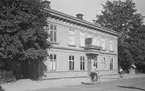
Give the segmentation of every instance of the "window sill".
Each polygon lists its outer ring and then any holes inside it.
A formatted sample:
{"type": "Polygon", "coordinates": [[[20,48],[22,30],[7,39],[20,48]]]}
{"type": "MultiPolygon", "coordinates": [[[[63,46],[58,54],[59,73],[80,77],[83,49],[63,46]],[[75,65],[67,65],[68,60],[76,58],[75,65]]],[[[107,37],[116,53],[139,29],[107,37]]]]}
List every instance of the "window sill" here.
{"type": "Polygon", "coordinates": [[[56,70],[51,70],[47,71],[44,72],[48,73],[53,73],[58,71],[56,70]]]}
{"type": "Polygon", "coordinates": [[[109,52],[114,52],[114,50],[109,50],[109,52]]]}
{"type": "Polygon", "coordinates": [[[76,70],[69,70],[69,72],[74,72],[76,70]]]}
{"type": "Polygon", "coordinates": [[[76,45],[67,44],[69,45],[67,46],[76,47],[76,45]]]}
{"type": "Polygon", "coordinates": [[[85,72],[87,70],[80,70],[80,72],[85,72]]]}
{"type": "Polygon", "coordinates": [[[85,48],[85,46],[78,46],[81,48],[85,48]]]}
{"type": "Polygon", "coordinates": [[[102,49],[102,51],[106,51],[106,49],[102,49]]]}
{"type": "Polygon", "coordinates": [[[58,44],[60,43],[56,42],[48,41],[52,44],[60,45],[58,44]]]}

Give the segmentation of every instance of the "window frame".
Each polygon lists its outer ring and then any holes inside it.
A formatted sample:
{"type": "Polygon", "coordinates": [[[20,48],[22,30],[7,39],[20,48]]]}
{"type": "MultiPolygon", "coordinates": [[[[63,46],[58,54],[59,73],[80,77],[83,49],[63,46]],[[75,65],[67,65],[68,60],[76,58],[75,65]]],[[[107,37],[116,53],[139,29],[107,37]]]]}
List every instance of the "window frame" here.
{"type": "Polygon", "coordinates": [[[84,56],[80,56],[80,70],[83,71],[85,70],[85,57],[84,56]]]}
{"type": "Polygon", "coordinates": [[[50,64],[49,66],[51,67],[49,69],[50,71],[56,71],[57,70],[57,55],[56,54],[50,54],[49,57],[50,60],[49,60],[50,61],[49,64],[50,64]],[[51,62],[52,62],[52,65],[51,65],[51,62]],[[54,63],[55,63],[55,66],[54,66],[54,63]],[[52,56],[52,59],[51,56],[52,56]],[[51,66],[50,65],[51,65],[51,66]],[[55,67],[55,68],[54,68],[55,67]]]}
{"type": "Polygon", "coordinates": [[[73,28],[69,28],[69,39],[68,44],[74,46],[75,46],[75,29],[73,28]]]}
{"type": "Polygon", "coordinates": [[[98,67],[98,60],[96,56],[94,59],[94,63],[96,67],[97,69],[98,67]]]}
{"type": "Polygon", "coordinates": [[[86,33],[84,32],[80,32],[80,47],[85,47],[85,45],[86,33]],[[81,41],[83,41],[84,44],[83,45],[81,41]]]}
{"type": "Polygon", "coordinates": [[[49,28],[50,40],[49,41],[53,42],[57,42],[57,25],[55,24],[49,24],[49,28]]]}
{"type": "Polygon", "coordinates": [[[102,38],[101,43],[102,50],[105,51],[106,49],[106,42],[105,38],[102,38]]]}
{"type": "Polygon", "coordinates": [[[106,67],[106,58],[107,57],[103,56],[101,62],[101,64],[104,71],[106,69],[105,65],[106,67]]]}
{"type": "Polygon", "coordinates": [[[113,46],[114,48],[113,41],[114,40],[110,40],[110,41],[109,45],[110,43],[109,47],[109,51],[113,52],[114,50],[113,46]]]}
{"type": "Polygon", "coordinates": [[[75,57],[72,55],[70,55],[69,58],[69,71],[74,71],[74,66],[75,68],[74,63],[75,57]]]}
{"type": "Polygon", "coordinates": [[[101,44],[98,36],[93,36],[93,38],[92,45],[97,46],[101,46],[101,44]]]}
{"type": "Polygon", "coordinates": [[[114,58],[112,57],[110,57],[110,70],[111,70],[115,69],[113,68],[114,58]]]}

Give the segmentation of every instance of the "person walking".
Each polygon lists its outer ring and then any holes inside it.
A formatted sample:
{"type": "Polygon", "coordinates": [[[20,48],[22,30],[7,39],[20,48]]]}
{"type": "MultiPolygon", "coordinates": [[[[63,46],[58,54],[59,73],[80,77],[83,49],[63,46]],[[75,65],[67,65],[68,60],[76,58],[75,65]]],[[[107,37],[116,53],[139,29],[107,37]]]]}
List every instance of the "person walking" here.
{"type": "Polygon", "coordinates": [[[120,65],[119,70],[119,74],[120,78],[123,78],[123,70],[120,65]]]}

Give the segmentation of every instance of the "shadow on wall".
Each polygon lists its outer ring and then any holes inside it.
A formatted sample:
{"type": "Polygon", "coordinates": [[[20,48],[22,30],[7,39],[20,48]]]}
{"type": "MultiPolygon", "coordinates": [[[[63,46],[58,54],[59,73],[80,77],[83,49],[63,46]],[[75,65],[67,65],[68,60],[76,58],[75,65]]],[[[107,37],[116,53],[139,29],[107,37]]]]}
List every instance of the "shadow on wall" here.
{"type": "Polygon", "coordinates": [[[11,70],[13,74],[17,80],[20,79],[29,79],[36,80],[43,76],[44,76],[44,72],[47,70],[47,66],[45,65],[43,60],[4,60],[4,67],[1,62],[0,63],[2,64],[0,64],[0,68],[5,71],[6,70],[11,72],[11,70]],[[1,66],[2,65],[2,68],[1,66]]]}
{"type": "Polygon", "coordinates": [[[122,88],[134,89],[138,90],[145,91],[145,89],[140,88],[132,86],[116,86],[122,88]]]}
{"type": "Polygon", "coordinates": [[[42,60],[35,60],[31,61],[32,60],[28,61],[26,65],[27,69],[26,72],[27,70],[26,74],[27,72],[26,77],[33,80],[37,80],[43,76],[44,76],[44,73],[47,69],[47,67],[42,60]]]}

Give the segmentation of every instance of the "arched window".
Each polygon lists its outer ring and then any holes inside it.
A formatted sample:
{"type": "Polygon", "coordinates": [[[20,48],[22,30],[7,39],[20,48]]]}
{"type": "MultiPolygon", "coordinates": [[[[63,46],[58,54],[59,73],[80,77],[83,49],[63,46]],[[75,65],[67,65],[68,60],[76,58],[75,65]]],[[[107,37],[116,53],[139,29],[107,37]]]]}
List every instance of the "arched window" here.
{"type": "Polygon", "coordinates": [[[102,65],[102,69],[106,70],[105,69],[105,61],[106,61],[105,57],[102,57],[101,63],[102,65]]]}
{"type": "Polygon", "coordinates": [[[113,70],[113,57],[111,57],[110,60],[110,70],[113,70]]]}
{"type": "Polygon", "coordinates": [[[98,61],[96,56],[94,59],[94,64],[96,67],[97,69],[98,67],[98,61]]]}

